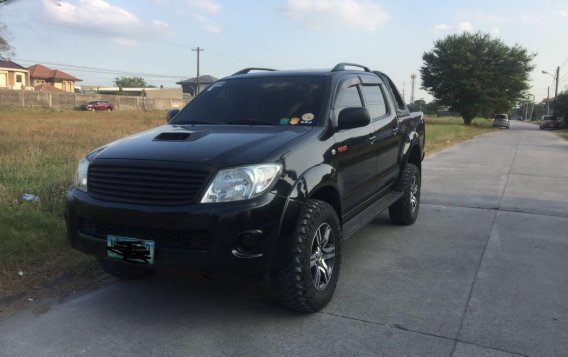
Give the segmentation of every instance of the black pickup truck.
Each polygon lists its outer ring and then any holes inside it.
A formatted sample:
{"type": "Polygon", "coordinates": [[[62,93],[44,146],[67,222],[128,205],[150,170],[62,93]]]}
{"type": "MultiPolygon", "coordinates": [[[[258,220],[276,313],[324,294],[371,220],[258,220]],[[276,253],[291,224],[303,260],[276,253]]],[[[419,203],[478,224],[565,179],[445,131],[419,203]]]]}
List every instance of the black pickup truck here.
{"type": "Polygon", "coordinates": [[[392,81],[385,74],[354,64],[340,63],[331,70],[289,71],[249,68],[215,82],[183,108],[168,112],[168,124],[114,142],[92,151],[80,161],[73,184],[66,195],[66,217],[68,237],[73,247],[96,257],[105,271],[120,278],[129,279],[144,278],[160,268],[207,273],[269,273],[281,303],[297,310],[311,312],[319,310],[330,301],[338,280],[341,258],[341,243],[387,208],[394,223],[407,225],[414,223],[419,212],[421,165],[424,155],[425,130],[422,113],[410,113],[392,81]]]}

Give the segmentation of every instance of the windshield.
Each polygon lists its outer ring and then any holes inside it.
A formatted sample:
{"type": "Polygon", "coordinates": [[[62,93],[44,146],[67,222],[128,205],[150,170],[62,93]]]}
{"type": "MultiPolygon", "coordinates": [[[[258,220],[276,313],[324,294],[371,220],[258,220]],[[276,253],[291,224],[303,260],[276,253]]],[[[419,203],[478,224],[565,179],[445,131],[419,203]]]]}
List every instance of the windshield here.
{"type": "Polygon", "coordinates": [[[499,114],[498,114],[493,118],[498,119],[507,119],[507,115],[499,114]]]}
{"type": "Polygon", "coordinates": [[[190,102],[175,118],[172,124],[224,124],[247,125],[312,125],[317,122],[322,112],[324,93],[329,78],[321,76],[292,76],[290,77],[265,77],[243,78],[223,80],[216,82],[190,102]]]}

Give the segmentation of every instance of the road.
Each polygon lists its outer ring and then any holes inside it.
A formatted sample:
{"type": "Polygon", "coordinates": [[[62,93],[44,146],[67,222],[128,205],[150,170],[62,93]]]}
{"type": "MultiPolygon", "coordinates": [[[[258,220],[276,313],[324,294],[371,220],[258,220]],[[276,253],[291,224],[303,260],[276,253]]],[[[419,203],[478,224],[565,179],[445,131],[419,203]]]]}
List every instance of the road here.
{"type": "Polygon", "coordinates": [[[497,130],[430,156],[424,162],[422,202],[420,217],[415,225],[409,227],[391,226],[387,215],[382,215],[344,244],[342,274],[333,300],[321,313],[307,315],[295,313],[274,304],[268,283],[222,278],[211,280],[186,276],[158,275],[148,280],[136,282],[110,281],[108,285],[62,302],[42,302],[0,322],[0,356],[269,356],[273,355],[348,356],[568,356],[568,143],[529,124],[514,121],[510,130],[497,130]]]}

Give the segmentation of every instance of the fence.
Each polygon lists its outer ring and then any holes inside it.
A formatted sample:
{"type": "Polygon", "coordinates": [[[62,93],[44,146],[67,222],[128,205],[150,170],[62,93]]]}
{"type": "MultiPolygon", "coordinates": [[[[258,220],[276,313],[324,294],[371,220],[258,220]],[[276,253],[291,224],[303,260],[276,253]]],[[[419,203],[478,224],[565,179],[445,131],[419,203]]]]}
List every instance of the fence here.
{"type": "Polygon", "coordinates": [[[152,98],[129,96],[124,96],[89,94],[55,93],[17,90],[4,90],[0,90],[0,107],[40,108],[77,109],[84,103],[95,100],[107,100],[113,102],[115,110],[134,110],[149,111],[168,110],[172,108],[180,108],[184,106],[187,101],[175,98],[152,98]]]}

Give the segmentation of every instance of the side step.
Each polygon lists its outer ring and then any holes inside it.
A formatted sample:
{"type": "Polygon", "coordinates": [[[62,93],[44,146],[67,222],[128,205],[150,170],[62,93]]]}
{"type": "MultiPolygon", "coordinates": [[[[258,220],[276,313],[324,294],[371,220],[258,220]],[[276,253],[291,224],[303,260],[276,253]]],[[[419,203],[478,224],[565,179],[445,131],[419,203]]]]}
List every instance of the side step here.
{"type": "Polygon", "coordinates": [[[383,211],[394,203],[403,196],[404,192],[401,190],[393,190],[385,195],[376,202],[367,208],[359,214],[343,225],[343,240],[347,239],[354,235],[357,231],[366,225],[375,218],[383,211]]]}

